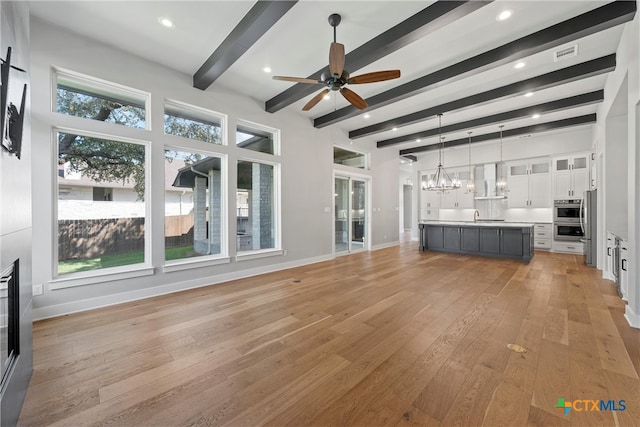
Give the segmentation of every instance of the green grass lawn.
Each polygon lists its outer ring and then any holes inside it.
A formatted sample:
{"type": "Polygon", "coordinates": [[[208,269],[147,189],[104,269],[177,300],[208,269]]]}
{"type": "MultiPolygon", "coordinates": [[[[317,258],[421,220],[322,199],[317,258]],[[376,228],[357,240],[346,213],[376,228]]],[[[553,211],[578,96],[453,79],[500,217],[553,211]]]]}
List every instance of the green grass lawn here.
{"type": "MultiPolygon", "coordinates": [[[[144,252],[136,252],[113,255],[107,255],[102,257],[85,260],[80,260],[62,261],[58,263],[58,274],[60,275],[78,272],[136,264],[144,262],[144,252]]],[[[171,248],[165,250],[165,258],[167,261],[192,257],[198,255],[193,252],[193,245],[171,248]]]]}

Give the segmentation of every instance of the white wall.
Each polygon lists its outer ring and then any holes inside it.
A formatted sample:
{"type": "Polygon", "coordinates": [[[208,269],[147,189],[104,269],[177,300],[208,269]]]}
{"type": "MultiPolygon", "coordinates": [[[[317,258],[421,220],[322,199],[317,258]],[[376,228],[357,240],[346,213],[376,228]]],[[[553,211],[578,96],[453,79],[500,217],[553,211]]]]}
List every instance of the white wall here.
{"type": "MultiPolygon", "coordinates": [[[[42,318],[196,286],[200,286],[255,274],[333,258],[333,146],[336,136],[349,146],[346,135],[333,129],[314,129],[307,115],[296,111],[281,111],[275,114],[266,113],[262,103],[239,95],[215,84],[206,91],[193,89],[191,76],[171,70],[34,19],[32,23],[34,150],[38,153],[33,162],[34,197],[34,233],[38,236],[33,245],[34,260],[39,267],[34,273],[34,283],[45,283],[45,294],[34,298],[34,317],[42,318]],[[72,125],[79,119],[51,113],[51,66],[60,67],[151,93],[151,117],[162,117],[164,98],[177,100],[228,115],[228,139],[234,141],[236,120],[249,121],[281,130],[281,142],[282,246],[286,253],[281,256],[241,261],[235,261],[235,221],[229,220],[230,263],[212,265],[172,272],[163,272],[164,255],[163,251],[164,177],[157,174],[152,176],[151,209],[152,257],[153,275],[132,279],[114,280],[88,285],[57,289],[50,289],[54,262],[51,251],[53,246],[54,166],[51,137],[51,124],[72,125]]],[[[372,245],[378,247],[398,242],[398,224],[397,151],[376,150],[373,144],[353,144],[358,151],[371,152],[371,171],[365,172],[371,177],[373,205],[376,209],[371,219],[372,245]]],[[[151,170],[164,170],[164,144],[175,145],[176,138],[165,135],[157,118],[151,131],[132,129],[127,130],[131,137],[151,141],[151,170]]],[[[228,156],[230,177],[227,188],[228,195],[235,195],[235,164],[240,155],[265,160],[271,156],[230,146],[215,146],[211,149],[228,156]]],[[[112,124],[99,122],[85,124],[88,130],[106,133],[112,124]]],[[[228,218],[235,218],[235,196],[229,198],[228,218]]]]}
{"type": "MultiPolygon", "coordinates": [[[[598,231],[600,244],[599,265],[603,269],[607,227],[619,221],[607,217],[611,201],[617,196],[607,193],[613,186],[607,180],[610,174],[605,167],[610,164],[606,157],[609,152],[608,145],[617,142],[609,138],[621,134],[609,128],[617,125],[617,121],[612,119],[622,114],[626,115],[626,156],[627,168],[626,180],[628,184],[626,191],[627,204],[626,213],[626,232],[629,242],[629,292],[625,315],[629,323],[636,328],[640,328],[640,275],[638,271],[640,267],[640,64],[640,18],[637,12],[634,20],[626,24],[617,51],[617,63],[616,70],[609,74],[604,90],[605,98],[597,111],[598,121],[594,134],[593,143],[597,150],[598,156],[603,158],[604,170],[598,171],[599,188],[608,191],[599,191],[599,208],[598,231]],[[616,104],[616,98],[626,83],[626,105],[620,106],[616,104]]],[[[612,278],[608,271],[604,271],[605,277],[612,278]]]]}

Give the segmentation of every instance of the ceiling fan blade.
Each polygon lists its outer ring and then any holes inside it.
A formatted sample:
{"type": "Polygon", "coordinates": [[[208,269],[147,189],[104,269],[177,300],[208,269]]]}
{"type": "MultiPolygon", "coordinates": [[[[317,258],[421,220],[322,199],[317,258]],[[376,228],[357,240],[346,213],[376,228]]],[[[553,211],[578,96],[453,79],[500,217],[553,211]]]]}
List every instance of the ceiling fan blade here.
{"type": "Polygon", "coordinates": [[[303,107],[302,111],[307,111],[314,107],[317,103],[319,103],[330,90],[330,89],[327,88],[322,91],[315,96],[303,107]]]}
{"type": "Polygon", "coordinates": [[[273,76],[272,78],[275,80],[287,81],[292,82],[311,84],[322,84],[323,82],[316,80],[305,78],[294,77],[280,76],[273,76]]]}
{"type": "Polygon", "coordinates": [[[344,45],[339,43],[333,42],[330,47],[329,60],[329,68],[332,76],[341,76],[344,68],[345,62],[345,52],[344,45]]]}
{"type": "Polygon", "coordinates": [[[400,77],[400,70],[385,70],[387,71],[382,71],[367,73],[356,76],[350,77],[347,81],[347,83],[352,84],[357,84],[370,83],[384,81],[394,79],[400,77]]]}
{"type": "Polygon", "coordinates": [[[344,98],[357,108],[361,110],[367,108],[368,105],[366,101],[354,92],[347,88],[342,88],[340,91],[344,98]]]}

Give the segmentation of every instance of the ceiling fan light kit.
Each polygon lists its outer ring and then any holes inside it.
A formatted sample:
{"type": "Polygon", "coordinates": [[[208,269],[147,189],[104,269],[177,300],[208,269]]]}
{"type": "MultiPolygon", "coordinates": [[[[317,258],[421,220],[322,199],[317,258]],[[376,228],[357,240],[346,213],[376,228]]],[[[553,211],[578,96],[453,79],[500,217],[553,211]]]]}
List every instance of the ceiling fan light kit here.
{"type": "Polygon", "coordinates": [[[316,105],[331,91],[339,91],[342,96],[352,105],[361,110],[365,109],[368,105],[366,101],[355,92],[345,87],[348,84],[362,84],[378,82],[394,79],[400,77],[400,70],[389,70],[367,73],[352,77],[345,68],[345,49],[343,44],[337,43],[336,32],[336,27],[341,23],[341,16],[335,13],[329,16],[328,21],[333,28],[334,37],[329,50],[329,65],[328,70],[321,74],[320,80],[316,80],[307,78],[280,76],[273,76],[273,79],[298,83],[311,84],[322,84],[327,87],[312,98],[301,110],[308,111],[316,105]]]}

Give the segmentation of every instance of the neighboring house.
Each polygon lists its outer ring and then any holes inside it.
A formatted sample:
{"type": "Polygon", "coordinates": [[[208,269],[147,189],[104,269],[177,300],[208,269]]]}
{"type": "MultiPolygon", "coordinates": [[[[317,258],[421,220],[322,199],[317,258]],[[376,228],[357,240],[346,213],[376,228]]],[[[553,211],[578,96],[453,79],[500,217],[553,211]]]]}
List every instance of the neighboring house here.
{"type": "MultiPolygon", "coordinates": [[[[145,217],[144,206],[134,188],[134,181],[95,181],[70,169],[68,164],[58,165],[58,220],[67,220],[145,217]]],[[[165,216],[189,215],[193,209],[193,192],[191,188],[177,187],[173,186],[174,179],[179,169],[185,167],[185,161],[177,159],[170,162],[165,162],[165,216]]]]}

